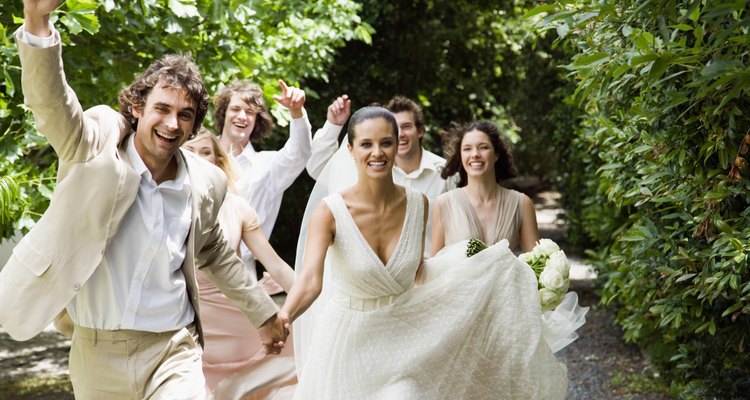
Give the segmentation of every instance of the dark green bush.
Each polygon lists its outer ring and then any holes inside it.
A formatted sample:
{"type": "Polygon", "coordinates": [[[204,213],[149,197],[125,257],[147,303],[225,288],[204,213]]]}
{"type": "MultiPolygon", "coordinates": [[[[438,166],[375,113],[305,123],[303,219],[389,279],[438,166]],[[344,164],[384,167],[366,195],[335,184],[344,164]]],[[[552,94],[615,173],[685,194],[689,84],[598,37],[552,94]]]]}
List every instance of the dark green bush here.
{"type": "Polygon", "coordinates": [[[743,398],[750,390],[750,272],[747,265],[750,248],[750,172],[744,167],[750,129],[750,59],[750,16],[746,2],[688,1],[600,1],[596,2],[566,1],[542,5],[526,16],[537,21],[541,30],[560,35],[559,41],[578,50],[566,68],[578,86],[572,98],[585,113],[578,125],[573,145],[564,156],[574,169],[563,175],[564,199],[576,236],[598,249],[591,252],[603,281],[603,302],[618,307],[617,319],[624,329],[626,339],[641,344],[673,384],[673,392],[683,398],[743,398]]]}

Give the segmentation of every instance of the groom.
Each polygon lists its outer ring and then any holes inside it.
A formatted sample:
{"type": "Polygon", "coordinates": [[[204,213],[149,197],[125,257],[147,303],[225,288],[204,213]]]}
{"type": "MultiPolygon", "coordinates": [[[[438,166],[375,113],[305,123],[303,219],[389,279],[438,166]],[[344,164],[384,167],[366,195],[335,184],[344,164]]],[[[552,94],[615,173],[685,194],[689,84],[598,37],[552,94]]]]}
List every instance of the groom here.
{"type": "Polygon", "coordinates": [[[16,247],[0,275],[0,323],[17,341],[34,337],[66,307],[74,325],[69,367],[76,398],[89,399],[173,398],[198,399],[205,398],[201,359],[202,332],[199,317],[199,294],[195,274],[198,265],[252,321],[269,352],[278,353],[287,334],[276,314],[275,304],[251,278],[232,248],[227,245],[216,219],[227,189],[226,176],[217,168],[188,152],[180,152],[180,146],[199,129],[207,111],[208,95],[197,66],[186,56],[171,55],[158,60],[120,94],[120,113],[102,105],[87,115],[65,80],[59,35],[48,19],[61,0],[24,0],[24,24],[16,33],[22,68],[22,82],[26,105],[33,111],[38,129],[47,138],[59,158],[58,183],[46,213],[16,247]]]}

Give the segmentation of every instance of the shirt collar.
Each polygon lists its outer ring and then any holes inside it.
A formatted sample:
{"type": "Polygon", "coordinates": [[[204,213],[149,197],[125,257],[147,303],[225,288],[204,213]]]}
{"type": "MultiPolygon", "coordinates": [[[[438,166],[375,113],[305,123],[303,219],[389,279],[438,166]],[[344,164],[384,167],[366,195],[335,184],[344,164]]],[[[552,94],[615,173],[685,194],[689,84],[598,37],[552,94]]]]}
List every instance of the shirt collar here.
{"type": "Polygon", "coordinates": [[[416,170],[408,174],[405,173],[402,169],[397,166],[394,166],[394,169],[398,169],[402,173],[408,176],[415,177],[419,176],[426,170],[438,173],[438,168],[446,163],[442,158],[441,158],[433,153],[423,148],[419,166],[416,170]]]}
{"type": "MultiPolygon", "coordinates": [[[[148,169],[137,151],[135,144],[135,132],[126,139],[128,141],[126,149],[126,154],[131,165],[140,176],[152,185],[157,186],[150,171],[148,169]]],[[[174,156],[177,161],[177,173],[175,179],[162,182],[161,187],[181,191],[186,191],[190,189],[190,181],[182,154],[178,152],[174,156]]]]}

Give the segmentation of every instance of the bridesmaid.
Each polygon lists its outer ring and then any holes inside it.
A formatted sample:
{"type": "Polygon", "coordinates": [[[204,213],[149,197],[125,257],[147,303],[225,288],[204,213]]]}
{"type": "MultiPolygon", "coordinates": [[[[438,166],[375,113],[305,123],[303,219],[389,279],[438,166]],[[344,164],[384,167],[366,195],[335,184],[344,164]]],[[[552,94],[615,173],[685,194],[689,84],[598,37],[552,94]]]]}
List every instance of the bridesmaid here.
{"type": "Polygon", "coordinates": [[[459,173],[458,188],[440,195],[436,200],[433,210],[433,226],[431,235],[433,256],[446,245],[472,238],[481,240],[489,246],[507,238],[511,250],[520,245],[522,252],[531,251],[539,238],[539,234],[534,206],[530,198],[524,194],[501,186],[499,182],[516,176],[517,172],[510,149],[503,141],[496,126],[488,121],[480,120],[467,125],[454,125],[448,133],[446,151],[448,160],[442,174],[443,179],[459,173]]]}
{"type": "MultiPolygon", "coordinates": [[[[256,332],[243,315],[202,272],[198,271],[198,281],[201,294],[201,305],[200,309],[205,341],[203,360],[203,369],[208,388],[216,398],[239,398],[250,393],[256,398],[277,391],[279,387],[288,386],[281,391],[287,392],[296,381],[291,346],[286,346],[279,357],[266,356],[262,345],[256,332]]],[[[294,273],[290,266],[276,253],[260,230],[256,212],[245,199],[235,193],[234,176],[229,157],[213,134],[203,127],[194,138],[185,143],[183,147],[219,167],[227,174],[230,187],[219,213],[219,222],[226,239],[238,253],[241,239],[264,266],[270,275],[285,291],[289,291],[294,281],[294,273]]]]}

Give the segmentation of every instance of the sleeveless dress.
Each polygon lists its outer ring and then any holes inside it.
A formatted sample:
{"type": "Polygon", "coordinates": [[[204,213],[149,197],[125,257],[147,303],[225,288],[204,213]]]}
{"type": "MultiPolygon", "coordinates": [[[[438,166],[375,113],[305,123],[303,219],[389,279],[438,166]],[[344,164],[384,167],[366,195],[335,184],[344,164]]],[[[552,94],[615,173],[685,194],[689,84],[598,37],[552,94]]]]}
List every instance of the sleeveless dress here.
{"type": "Polygon", "coordinates": [[[496,212],[497,218],[492,237],[485,238],[478,217],[463,189],[458,188],[440,195],[436,200],[441,210],[441,222],[445,232],[445,244],[447,245],[471,238],[481,240],[489,245],[496,243],[504,239],[508,240],[510,249],[514,249],[518,243],[523,217],[522,201],[525,195],[517,191],[508,189],[497,184],[496,197],[496,212]]]}
{"type": "Polygon", "coordinates": [[[360,399],[564,399],[567,391],[567,368],[557,361],[541,337],[540,310],[534,274],[527,265],[518,260],[503,241],[456,265],[437,278],[421,286],[412,286],[421,257],[424,210],[422,194],[407,188],[407,210],[399,240],[390,259],[384,264],[370,247],[356,225],[341,195],[336,192],[324,199],[335,219],[336,235],[329,249],[334,294],[318,318],[295,394],[295,399],[313,400],[360,399]]]}
{"type": "MultiPolygon", "coordinates": [[[[296,375],[291,346],[286,346],[281,355],[266,357],[257,331],[242,312],[230,301],[202,271],[197,270],[197,280],[199,285],[201,318],[204,334],[203,370],[209,392],[213,392],[217,399],[239,398],[249,393],[255,395],[276,393],[276,398],[291,398],[291,392],[284,396],[278,393],[281,387],[296,384],[296,375]]],[[[258,216],[251,207],[252,214],[243,228],[242,223],[242,214],[239,207],[247,200],[228,192],[218,215],[219,223],[230,246],[238,252],[243,231],[259,229],[258,216]]],[[[290,386],[280,391],[286,393],[294,388],[290,386]]]]}
{"type": "MultiPolygon", "coordinates": [[[[454,249],[455,245],[469,239],[479,239],[489,245],[499,242],[504,239],[508,241],[511,249],[515,249],[519,239],[523,216],[522,204],[525,194],[496,185],[496,221],[491,237],[485,237],[479,220],[464,190],[455,189],[440,195],[437,199],[441,212],[441,221],[445,234],[445,248],[438,254],[447,259],[462,258],[459,249],[454,249]]],[[[588,307],[579,307],[577,294],[571,291],[553,312],[543,312],[542,317],[543,337],[553,352],[557,352],[567,346],[578,338],[576,330],[584,324],[588,307]]],[[[428,262],[430,268],[425,268],[423,274],[427,281],[443,273],[445,269],[450,268],[451,263],[428,262]]]]}

